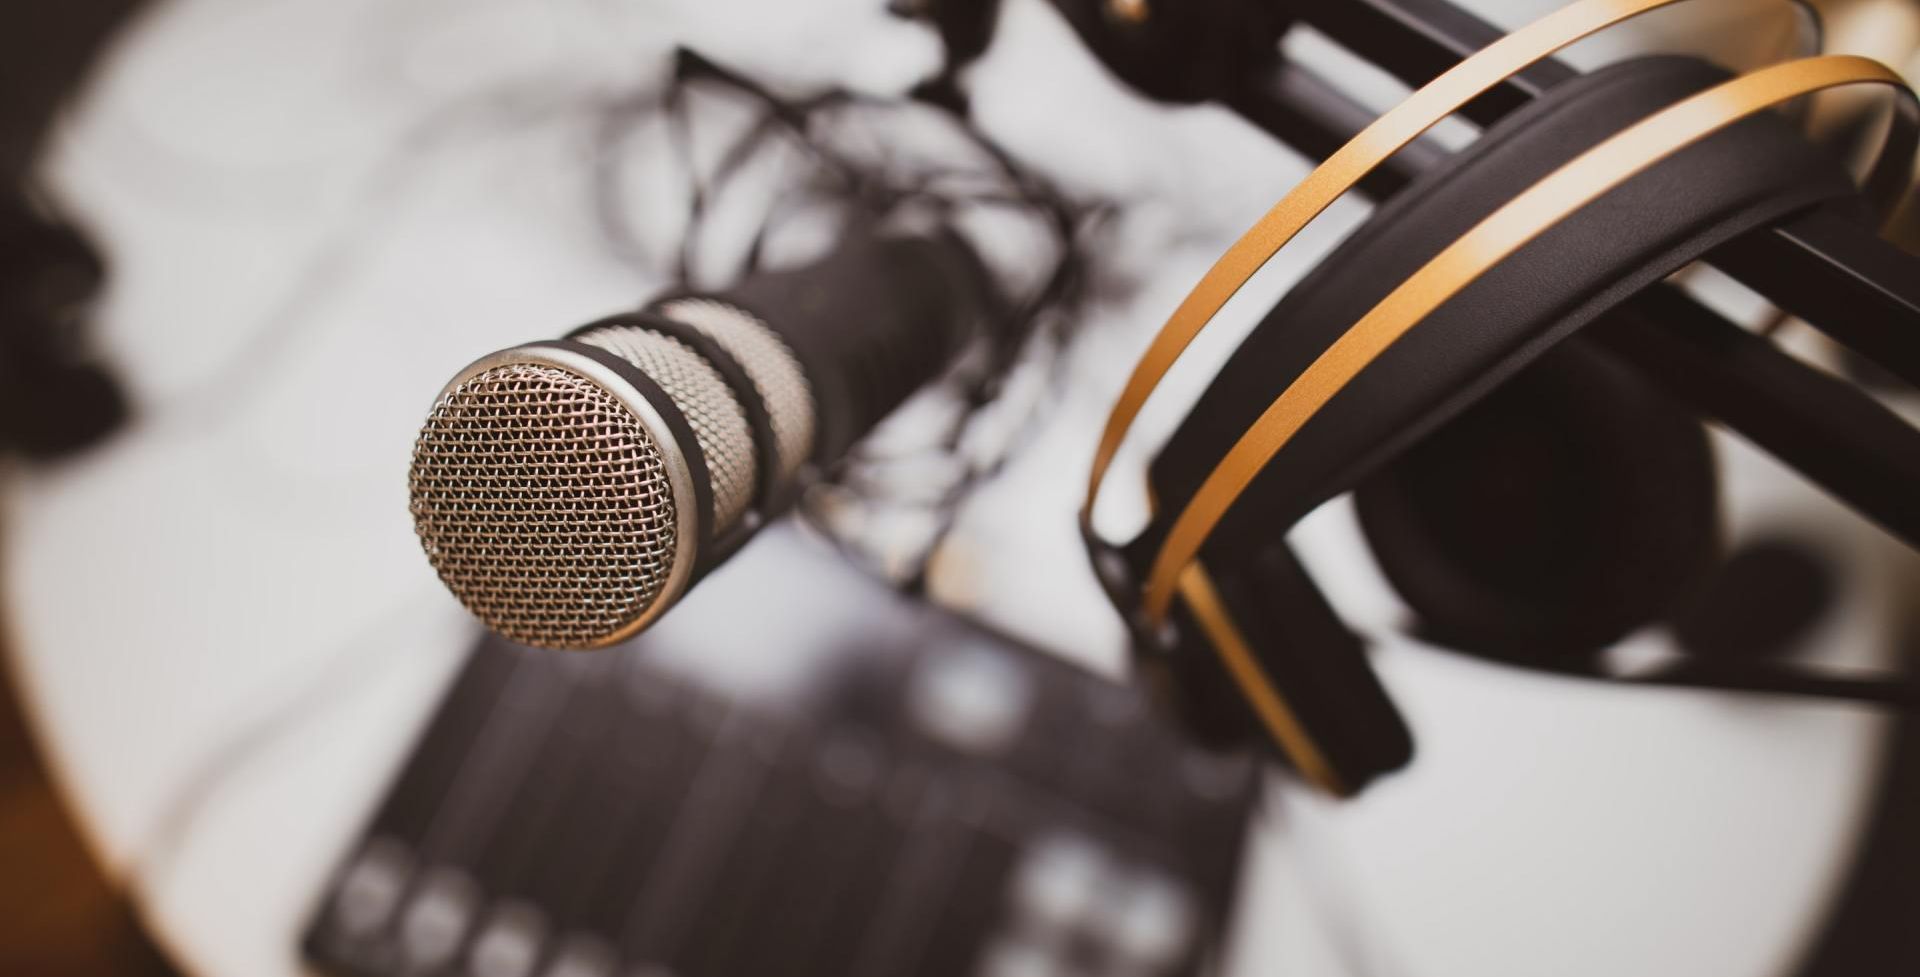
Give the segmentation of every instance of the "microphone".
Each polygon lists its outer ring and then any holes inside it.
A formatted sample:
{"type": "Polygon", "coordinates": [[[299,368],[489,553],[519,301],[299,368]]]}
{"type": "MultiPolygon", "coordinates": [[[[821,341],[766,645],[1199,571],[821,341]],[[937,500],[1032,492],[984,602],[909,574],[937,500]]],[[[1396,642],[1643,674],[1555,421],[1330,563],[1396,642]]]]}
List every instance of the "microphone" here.
{"type": "Polygon", "coordinates": [[[793,270],[754,274],[722,293],[669,293],[637,312],[600,319],[559,340],[532,342],[486,356],[465,368],[442,389],[415,443],[409,479],[410,508],[422,547],[448,590],[490,629],[521,644],[558,649],[604,648],[638,634],[795,497],[809,467],[833,462],[908,396],[944,370],[989,321],[989,281],[974,251],[951,232],[888,235],[860,228],[819,261],[793,270]]]}

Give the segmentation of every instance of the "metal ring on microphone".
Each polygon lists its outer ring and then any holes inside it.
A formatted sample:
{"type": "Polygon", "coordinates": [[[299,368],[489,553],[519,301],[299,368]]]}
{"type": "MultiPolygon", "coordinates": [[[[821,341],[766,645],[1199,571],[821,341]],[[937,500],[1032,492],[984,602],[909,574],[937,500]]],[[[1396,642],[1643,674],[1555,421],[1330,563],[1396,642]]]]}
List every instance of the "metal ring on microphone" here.
{"type": "MultiPolygon", "coordinates": [[[[1081,513],[1082,533],[1093,540],[1092,512],[1102,482],[1127,431],[1150,396],[1177,359],[1233,295],[1308,223],[1400,149],[1483,93],[1531,65],[1592,34],[1635,17],[1685,0],[1583,0],[1558,10],[1500,38],[1427,83],[1369,125],[1319,165],[1222,254],[1171,315],[1137,363],[1111,411],[1096,452],[1081,513]]],[[[1791,0],[1803,21],[1803,43],[1818,44],[1818,19],[1805,0],[1791,0]]]]}
{"type": "MultiPolygon", "coordinates": [[[[568,342],[541,341],[499,351],[472,362],[445,385],[435,402],[442,401],[472,378],[502,366],[534,365],[553,368],[583,378],[604,392],[628,412],[661,454],[673,504],[673,538],[671,563],[655,595],[616,628],[575,644],[551,645],[526,635],[508,634],[511,639],[542,646],[588,649],[609,647],[639,634],[678,600],[691,583],[699,558],[709,507],[701,501],[705,494],[690,466],[705,464],[685,420],[671,420],[639,385],[651,380],[634,368],[616,368],[622,362],[612,353],[568,342]]],[[[653,394],[671,409],[671,397],[652,386],[653,394]]],[[[464,604],[467,598],[456,592],[464,604]]]]}
{"type": "Polygon", "coordinates": [[[1370,363],[1435,309],[1502,260],[1589,203],[1672,154],[1749,116],[1819,90],[1858,84],[1888,85],[1897,95],[1897,107],[1879,157],[1863,183],[1863,193],[1883,220],[1905,193],[1920,132],[1920,101],[1896,72],[1868,59],[1843,54],[1797,60],[1758,70],[1696,94],[1642,120],[1568,162],[1494,211],[1405,280],[1333,343],[1279,394],[1213,469],[1176,518],[1150,569],[1143,600],[1143,614],[1150,625],[1163,622],[1176,589],[1183,589],[1201,545],[1239,495],[1298,430],[1370,363]]]}

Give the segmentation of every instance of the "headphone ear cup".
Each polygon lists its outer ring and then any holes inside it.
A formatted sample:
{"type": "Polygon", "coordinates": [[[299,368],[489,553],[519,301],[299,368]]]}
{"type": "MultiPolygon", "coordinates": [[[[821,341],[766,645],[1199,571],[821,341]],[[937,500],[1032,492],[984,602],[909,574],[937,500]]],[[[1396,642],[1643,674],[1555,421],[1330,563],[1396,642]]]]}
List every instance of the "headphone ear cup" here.
{"type": "Polygon", "coordinates": [[[1577,338],[1555,349],[1364,482],[1354,493],[1360,524],[1385,576],[1417,615],[1417,633],[1438,644],[1509,661],[1570,665],[1667,613],[1710,576],[1720,547],[1717,474],[1703,424],[1604,352],[1577,338]]]}

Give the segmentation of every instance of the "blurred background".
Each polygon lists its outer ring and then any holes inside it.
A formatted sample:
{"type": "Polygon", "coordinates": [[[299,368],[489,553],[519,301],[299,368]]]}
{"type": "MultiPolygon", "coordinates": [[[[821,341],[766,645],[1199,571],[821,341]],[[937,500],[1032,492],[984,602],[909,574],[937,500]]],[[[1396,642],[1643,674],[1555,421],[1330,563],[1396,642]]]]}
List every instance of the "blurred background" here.
{"type": "MultiPolygon", "coordinates": [[[[1089,569],[1075,518],[1099,427],[1135,356],[1214,257],[1314,164],[1220,105],[1155,102],[1114,75],[1047,0],[1004,0],[995,18],[961,17],[975,5],[867,0],[168,0],[22,7],[2,15],[7,206],[0,510],[0,973],[229,975],[899,973],[1035,974],[1825,974],[1907,971],[1920,957],[1909,923],[1920,910],[1920,755],[1911,721],[1857,706],[1582,683],[1439,652],[1411,634],[1343,499],[1311,514],[1292,538],[1415,730],[1417,760],[1354,801],[1328,800],[1272,766],[1203,750],[1154,717],[1126,684],[1128,632],[1089,569]],[[405,473],[421,419],[446,377],[487,351],[568,331],[680,283],[706,289],[824,253],[839,215],[872,207],[936,215],[977,249],[997,290],[997,336],[905,405],[797,506],[627,653],[550,659],[482,638],[423,557],[406,509],[405,473]],[[662,856],[603,868],[648,830],[662,856]],[[855,907],[808,923],[802,907],[855,907]]],[[[1730,539],[1790,554],[1793,588],[1734,593],[1729,614],[1805,605],[1763,640],[1848,667],[1912,661],[1920,558],[1745,441],[1715,431],[1730,539]]],[[[1137,471],[1263,310],[1370,211],[1354,198],[1338,203],[1247,288],[1177,370],[1118,462],[1101,523],[1121,536],[1147,507],[1137,471]]],[[[1608,33],[1568,55],[1583,66],[1658,49],[1759,64],[1792,29],[1776,5],[1700,0],[1608,33]]],[[[1910,3],[1828,2],[1828,47],[1920,66],[1920,8],[1910,3]]],[[[1710,271],[1688,278],[1720,310],[1839,374],[1842,354],[1710,271]]],[[[1377,111],[1406,88],[1308,31],[1285,48],[1377,111]]],[[[1553,0],[1462,0],[1468,10],[1509,29],[1559,5],[1553,0]]],[[[1865,103],[1822,103],[1813,121],[1843,129],[1865,103]]],[[[1654,628],[1625,644],[1656,655],[1677,639],[1654,628]]],[[[1884,396],[1912,420],[1915,398],[1894,382],[1884,396]]]]}

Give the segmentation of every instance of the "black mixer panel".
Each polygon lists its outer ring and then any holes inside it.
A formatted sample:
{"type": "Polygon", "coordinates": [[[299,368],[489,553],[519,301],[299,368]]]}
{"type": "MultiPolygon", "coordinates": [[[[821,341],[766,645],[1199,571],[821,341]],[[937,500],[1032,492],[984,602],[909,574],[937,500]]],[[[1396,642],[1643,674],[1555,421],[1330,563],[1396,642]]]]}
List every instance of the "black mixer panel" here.
{"type": "Polygon", "coordinates": [[[1197,973],[1218,951],[1260,777],[1255,764],[1196,750],[1151,715],[1137,693],[929,610],[896,608],[921,617],[918,648],[853,650],[834,658],[804,695],[778,700],[728,694],[648,653],[647,640],[602,654],[543,653],[490,638],[478,644],[369,826],[323,895],[305,947],[322,970],[357,977],[460,974],[482,977],[712,977],[755,975],[1018,977],[1045,975],[1140,977],[1197,973]]]}

